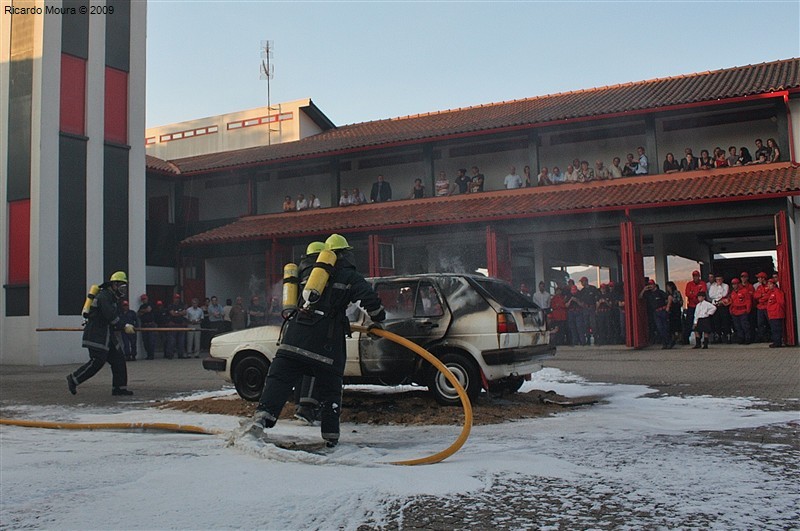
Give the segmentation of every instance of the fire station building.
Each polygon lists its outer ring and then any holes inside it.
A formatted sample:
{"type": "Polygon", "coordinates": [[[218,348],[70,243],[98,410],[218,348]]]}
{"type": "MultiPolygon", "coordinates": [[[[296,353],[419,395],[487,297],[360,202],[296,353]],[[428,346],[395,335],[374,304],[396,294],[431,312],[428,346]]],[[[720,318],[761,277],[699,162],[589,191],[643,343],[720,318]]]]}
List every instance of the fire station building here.
{"type": "MultiPolygon", "coordinates": [[[[699,262],[704,274],[715,271],[715,257],[723,253],[776,251],[781,286],[789,295],[786,337],[791,345],[797,336],[795,287],[799,278],[800,174],[796,160],[800,127],[800,59],[775,62],[336,127],[310,101],[294,109],[294,117],[312,121],[319,132],[288,141],[166,159],[147,157],[147,265],[176,272],[174,285],[148,282],[150,293],[178,289],[188,297],[278,296],[284,262],[297,261],[308,243],[338,231],[355,247],[359,268],[373,276],[441,271],[467,272],[484,271],[517,284],[561,279],[563,267],[581,264],[599,266],[625,285],[629,347],[647,345],[644,309],[636,297],[643,284],[643,257],[654,258],[656,280],[662,287],[669,278],[669,256],[678,256],[699,262]],[[650,162],[648,175],[536,187],[535,177],[543,166],[564,169],[573,159],[610,162],[633,152],[641,145],[650,162]],[[755,139],[773,139],[782,154],[776,162],[665,174],[661,170],[667,152],[680,161],[687,146],[698,156],[703,149],[746,147],[753,153],[755,139]],[[485,176],[484,192],[431,197],[437,177],[443,170],[451,183],[459,170],[475,167],[485,176]],[[368,195],[379,174],[392,188],[392,201],[339,208],[339,195],[356,188],[368,195]],[[511,166],[532,168],[533,186],[506,191],[503,181],[511,166]],[[294,212],[281,211],[285,196],[319,197],[323,208],[294,212]],[[416,178],[427,188],[424,199],[409,199],[416,178]]],[[[280,112],[263,109],[216,126],[231,135],[248,127],[270,131],[281,117],[280,112]]],[[[155,152],[161,138],[151,138],[148,153],[155,152]]]]}

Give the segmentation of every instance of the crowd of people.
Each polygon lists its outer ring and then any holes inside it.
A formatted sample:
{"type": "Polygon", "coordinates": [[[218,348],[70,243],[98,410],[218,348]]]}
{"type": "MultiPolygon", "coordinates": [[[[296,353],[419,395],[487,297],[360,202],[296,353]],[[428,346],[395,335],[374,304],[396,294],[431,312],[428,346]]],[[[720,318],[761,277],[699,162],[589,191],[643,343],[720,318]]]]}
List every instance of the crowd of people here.
{"type": "MultiPolygon", "coordinates": [[[[625,163],[617,156],[612,158],[610,166],[598,158],[593,164],[577,157],[562,170],[559,166],[542,166],[539,172],[534,175],[529,165],[524,166],[522,174],[518,174],[515,166],[510,166],[509,172],[503,179],[503,188],[510,189],[598,181],[648,175],[652,173],[651,165],[643,146],[638,146],[635,153],[627,153],[625,163]]],[[[667,153],[662,164],[662,173],[667,174],[690,171],[779,162],[783,160],[780,148],[774,138],[767,139],[766,145],[760,138],[755,140],[755,148],[753,153],[746,147],[729,146],[727,151],[718,146],[710,152],[706,149],[701,150],[699,156],[695,156],[692,148],[688,147],[679,161],[672,152],[667,153]]],[[[421,178],[416,178],[410,192],[403,198],[416,199],[484,192],[486,179],[477,166],[472,166],[469,171],[465,168],[458,169],[452,183],[445,170],[438,171],[432,193],[427,190],[421,178]]],[[[343,189],[337,205],[348,206],[392,201],[391,185],[379,174],[368,197],[357,188],[343,189]]],[[[300,193],[295,200],[286,195],[283,205],[284,212],[320,208],[319,199],[313,194],[307,199],[300,193]]]]}
{"type": "MultiPolygon", "coordinates": [[[[672,349],[678,344],[694,344],[693,348],[708,348],[709,343],[729,343],[750,344],[754,342],[769,342],[772,349],[784,346],[783,336],[786,294],[781,291],[777,273],[769,277],[764,271],[757,275],[757,284],[751,285],[747,271],[727,283],[722,275],[710,274],[707,281],[701,280],[699,271],[694,271],[682,294],[673,281],[667,282],[663,291],[653,279],[645,279],[645,285],[638,297],[647,309],[648,333],[651,344],[661,343],[663,349],[672,349]]],[[[540,282],[537,291],[531,294],[527,285],[521,283],[519,291],[547,311],[552,344],[577,346],[624,344],[626,339],[625,320],[625,305],[622,283],[609,282],[600,284],[599,288],[589,284],[587,277],[582,277],[577,284],[571,278],[565,286],[557,286],[551,294],[544,282],[540,282]]]]}
{"type": "MultiPolygon", "coordinates": [[[[166,305],[161,300],[151,303],[147,294],[141,294],[137,311],[132,310],[127,299],[121,302],[120,317],[122,321],[137,328],[155,330],[139,332],[145,352],[145,359],[151,360],[155,358],[156,351],[160,348],[165,359],[199,358],[201,353],[208,350],[212,338],[217,334],[257,326],[280,323],[280,303],[274,296],[267,307],[258,296],[252,296],[246,306],[241,296],[226,300],[223,306],[215,295],[202,301],[194,297],[187,305],[180,294],[175,293],[170,304],[166,305]],[[197,331],[170,331],[158,332],[157,328],[191,328],[197,331]]],[[[138,355],[137,334],[123,336],[124,357],[129,361],[135,361],[138,355]]]]}

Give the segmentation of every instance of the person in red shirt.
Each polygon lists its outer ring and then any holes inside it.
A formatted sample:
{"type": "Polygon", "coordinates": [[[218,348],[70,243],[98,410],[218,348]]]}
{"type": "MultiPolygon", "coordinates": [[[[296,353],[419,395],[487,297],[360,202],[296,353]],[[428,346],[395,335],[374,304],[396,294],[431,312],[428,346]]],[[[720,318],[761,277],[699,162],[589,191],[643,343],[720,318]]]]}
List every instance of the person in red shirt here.
{"type": "Polygon", "coordinates": [[[749,272],[742,272],[740,275],[741,284],[741,288],[749,292],[752,296],[755,292],[755,288],[749,281],[749,272]]]}
{"type": "Polygon", "coordinates": [[[753,304],[753,300],[748,291],[741,289],[741,284],[739,280],[735,278],[731,280],[732,291],[730,295],[731,303],[729,309],[732,318],[734,331],[739,344],[750,344],[752,341],[749,315],[753,304]]]}
{"type": "Polygon", "coordinates": [[[767,341],[770,335],[769,328],[769,321],[767,313],[767,301],[769,289],[767,285],[767,276],[765,272],[761,272],[756,275],[758,281],[754,288],[753,298],[756,305],[756,330],[754,334],[756,341],[767,341]]]}
{"type": "Polygon", "coordinates": [[[771,348],[779,348],[783,346],[783,334],[785,315],[785,298],[783,292],[777,288],[773,280],[771,278],[768,282],[767,312],[769,319],[772,341],[769,346],[771,348]]]}
{"type": "Polygon", "coordinates": [[[568,329],[566,301],[561,288],[557,287],[553,296],[550,302],[550,313],[548,317],[548,321],[551,329],[551,344],[558,345],[563,345],[567,344],[567,333],[568,329]]]}
{"type": "Polygon", "coordinates": [[[707,288],[706,283],[701,280],[701,273],[696,270],[692,272],[692,281],[688,283],[685,288],[685,292],[687,304],[685,315],[687,326],[685,327],[683,340],[684,344],[688,344],[694,320],[695,309],[698,303],[697,293],[706,292],[707,288]]]}

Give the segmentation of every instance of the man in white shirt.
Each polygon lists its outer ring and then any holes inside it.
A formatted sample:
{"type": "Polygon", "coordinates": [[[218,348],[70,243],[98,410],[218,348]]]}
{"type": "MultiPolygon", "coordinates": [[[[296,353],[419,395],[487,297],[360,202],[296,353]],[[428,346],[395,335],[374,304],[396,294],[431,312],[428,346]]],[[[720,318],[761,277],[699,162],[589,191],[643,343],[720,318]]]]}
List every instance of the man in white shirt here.
{"type": "Polygon", "coordinates": [[[550,308],[552,295],[546,290],[546,286],[544,281],[540,281],[538,284],[538,290],[533,296],[533,300],[541,309],[546,310],[550,308]]]}
{"type": "Polygon", "coordinates": [[[314,209],[316,209],[321,208],[321,204],[319,199],[313,194],[311,194],[308,201],[309,208],[314,209]]]}
{"type": "Polygon", "coordinates": [[[711,318],[718,308],[706,300],[706,293],[701,291],[697,295],[698,303],[695,310],[693,325],[693,329],[695,333],[695,344],[694,349],[700,349],[702,339],[702,349],[708,349],[709,337],[712,332],[711,318]]]}
{"type": "Polygon", "coordinates": [[[188,327],[197,330],[187,333],[187,340],[186,347],[187,357],[199,358],[201,332],[200,331],[201,325],[204,315],[203,309],[198,307],[199,302],[197,298],[192,298],[192,306],[186,310],[186,318],[188,321],[188,327]]]}
{"type": "Polygon", "coordinates": [[[510,166],[510,173],[506,176],[504,180],[504,184],[506,189],[515,189],[523,187],[523,181],[521,177],[516,172],[515,166],[510,166]]]}
{"type": "Polygon", "coordinates": [[[298,195],[296,202],[296,210],[299,211],[308,209],[309,207],[308,201],[307,201],[302,193],[298,195]]]}

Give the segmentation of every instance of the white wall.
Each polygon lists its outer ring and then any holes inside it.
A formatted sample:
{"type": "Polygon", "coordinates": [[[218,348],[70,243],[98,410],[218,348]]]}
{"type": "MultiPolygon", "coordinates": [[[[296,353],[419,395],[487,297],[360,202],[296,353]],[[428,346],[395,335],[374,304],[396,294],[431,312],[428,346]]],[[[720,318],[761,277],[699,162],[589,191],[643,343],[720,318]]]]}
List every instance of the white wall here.
{"type": "MultiPolygon", "coordinates": [[[[800,152],[800,98],[796,98],[789,101],[789,107],[791,116],[790,125],[792,129],[793,144],[794,150],[794,156],[793,161],[797,161],[800,156],[798,155],[800,152]]],[[[790,154],[787,151],[787,161],[790,154]]]]}
{"type": "Polygon", "coordinates": [[[310,100],[306,98],[283,103],[273,104],[271,109],[266,106],[148,128],[141,139],[155,137],[155,144],[146,145],[147,154],[166,160],[171,160],[209,153],[228,151],[298,140],[304,136],[317,133],[321,130],[300,108],[309,104],[310,100]],[[229,129],[227,124],[243,120],[275,115],[283,113],[293,113],[290,119],[244,127],[229,129]],[[217,128],[216,132],[161,142],[162,135],[209,128],[213,126],[217,128]]]}

